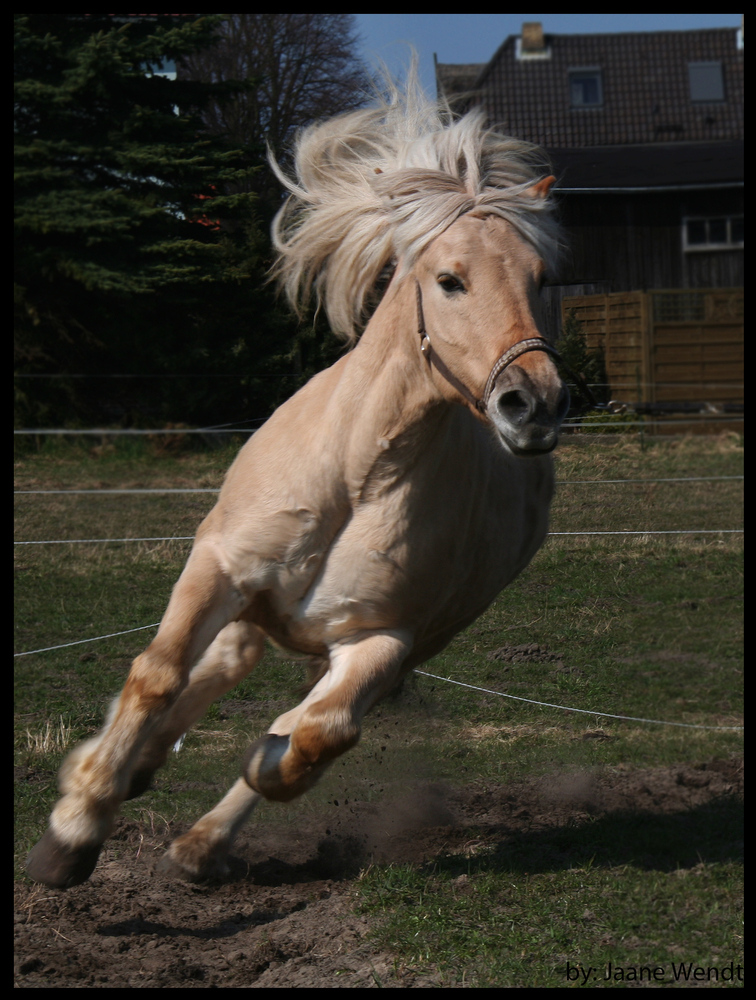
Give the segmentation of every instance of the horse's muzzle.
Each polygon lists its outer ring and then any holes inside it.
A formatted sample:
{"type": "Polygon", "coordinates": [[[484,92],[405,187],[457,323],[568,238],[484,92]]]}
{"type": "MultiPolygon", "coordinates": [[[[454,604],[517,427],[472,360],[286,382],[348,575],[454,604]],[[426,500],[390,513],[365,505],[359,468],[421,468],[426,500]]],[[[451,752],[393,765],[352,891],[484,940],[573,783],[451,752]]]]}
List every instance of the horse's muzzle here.
{"type": "Polygon", "coordinates": [[[517,455],[535,455],[549,453],[557,444],[560,425],[570,407],[570,392],[556,375],[542,388],[527,372],[515,364],[500,374],[488,397],[487,415],[507,446],[517,455]]]}

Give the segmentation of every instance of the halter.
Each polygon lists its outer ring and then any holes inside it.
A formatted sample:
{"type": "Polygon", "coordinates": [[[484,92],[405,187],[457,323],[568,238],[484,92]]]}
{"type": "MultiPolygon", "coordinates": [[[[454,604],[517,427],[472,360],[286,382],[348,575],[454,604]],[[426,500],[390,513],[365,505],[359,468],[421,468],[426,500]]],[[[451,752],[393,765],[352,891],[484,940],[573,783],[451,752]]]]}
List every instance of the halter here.
{"type": "MultiPolygon", "coordinates": [[[[542,351],[551,355],[565,365],[557,350],[541,337],[528,338],[518,342],[507,350],[494,364],[488,378],[482,398],[477,398],[450,370],[432,347],[426,328],[422,303],[422,295],[420,283],[416,280],[416,288],[418,319],[418,332],[421,339],[421,350],[428,361],[439,373],[453,387],[482,415],[487,415],[487,407],[496,379],[511,363],[523,354],[533,351],[542,351]]],[[[582,384],[593,402],[592,395],[582,379],[582,384]]]]}

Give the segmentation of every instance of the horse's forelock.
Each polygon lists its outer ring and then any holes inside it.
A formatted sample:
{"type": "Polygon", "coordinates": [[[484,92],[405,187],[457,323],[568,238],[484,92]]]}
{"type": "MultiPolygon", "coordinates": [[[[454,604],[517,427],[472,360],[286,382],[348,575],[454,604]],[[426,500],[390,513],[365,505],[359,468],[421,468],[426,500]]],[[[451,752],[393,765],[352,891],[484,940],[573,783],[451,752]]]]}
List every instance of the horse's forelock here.
{"type": "Polygon", "coordinates": [[[291,194],[272,227],[279,258],[273,270],[295,307],[314,291],[336,332],[353,341],[366,317],[373,289],[389,261],[401,259],[403,272],[411,270],[420,252],[465,213],[472,211],[496,215],[512,223],[526,240],[533,244],[548,266],[553,266],[559,241],[546,199],[529,197],[527,189],[551,171],[537,147],[486,129],[481,108],[453,122],[445,106],[418,97],[418,92],[410,87],[404,97],[395,92],[390,103],[341,116],[303,130],[295,146],[295,178],[289,178],[274,167],[291,194]]]}

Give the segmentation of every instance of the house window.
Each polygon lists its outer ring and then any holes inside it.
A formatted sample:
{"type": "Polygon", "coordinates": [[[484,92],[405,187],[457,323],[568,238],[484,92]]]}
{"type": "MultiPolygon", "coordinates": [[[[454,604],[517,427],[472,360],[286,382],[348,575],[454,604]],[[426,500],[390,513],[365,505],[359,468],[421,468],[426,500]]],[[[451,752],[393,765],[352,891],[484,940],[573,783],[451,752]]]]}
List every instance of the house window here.
{"type": "Polygon", "coordinates": [[[721,62],[688,62],[690,93],[691,102],[720,102],[725,100],[722,66],[721,62]]]}
{"type": "Polygon", "coordinates": [[[601,70],[597,68],[583,68],[569,71],[570,105],[575,108],[602,106],[603,100],[601,70]]]}
{"type": "Polygon", "coordinates": [[[729,249],[744,247],[744,217],[740,215],[696,218],[688,218],[683,220],[683,244],[686,251],[729,249]]]}

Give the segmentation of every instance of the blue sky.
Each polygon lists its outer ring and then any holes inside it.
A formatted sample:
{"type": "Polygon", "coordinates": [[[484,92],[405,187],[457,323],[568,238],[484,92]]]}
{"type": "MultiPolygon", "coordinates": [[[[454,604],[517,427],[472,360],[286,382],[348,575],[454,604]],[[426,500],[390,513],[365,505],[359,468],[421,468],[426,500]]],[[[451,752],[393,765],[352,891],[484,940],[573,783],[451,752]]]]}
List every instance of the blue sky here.
{"type": "Polygon", "coordinates": [[[421,78],[425,87],[431,94],[435,93],[433,58],[434,51],[441,63],[486,63],[508,35],[520,34],[522,21],[541,21],[545,32],[557,34],[681,30],[716,27],[739,27],[742,14],[541,14],[531,13],[521,14],[355,14],[357,30],[363,42],[362,55],[370,65],[376,56],[385,61],[392,73],[400,74],[408,59],[408,42],[419,53],[421,78]]]}

